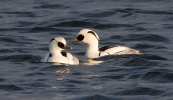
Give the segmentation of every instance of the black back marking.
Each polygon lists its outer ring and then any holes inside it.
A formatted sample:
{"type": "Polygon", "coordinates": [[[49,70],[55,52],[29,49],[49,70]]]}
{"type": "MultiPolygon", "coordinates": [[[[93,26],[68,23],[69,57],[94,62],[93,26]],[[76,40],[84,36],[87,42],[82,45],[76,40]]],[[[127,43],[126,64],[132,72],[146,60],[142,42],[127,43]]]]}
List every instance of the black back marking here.
{"type": "Polygon", "coordinates": [[[58,42],[57,45],[61,48],[63,48],[65,46],[62,42],[58,42]]]}
{"type": "Polygon", "coordinates": [[[48,56],[50,57],[46,60],[48,61],[47,62],[50,60],[48,59],[53,56],[52,55],[50,52],[48,56]]]}
{"type": "Polygon", "coordinates": [[[99,48],[99,51],[104,51],[110,48],[117,47],[114,45],[112,46],[106,46],[99,48]]]}
{"type": "Polygon", "coordinates": [[[52,57],[52,54],[49,54],[49,58],[52,57]]]}
{"type": "MultiPolygon", "coordinates": [[[[99,58],[101,55],[102,51],[99,52],[99,58]]],[[[108,53],[107,51],[108,55],[110,55],[109,51],[108,53]]]]}
{"type": "Polygon", "coordinates": [[[99,53],[99,57],[101,54],[101,50],[99,53]]]}
{"type": "Polygon", "coordinates": [[[84,35],[81,34],[77,36],[77,40],[82,41],[84,39],[84,35]]]}
{"type": "Polygon", "coordinates": [[[67,53],[65,52],[61,52],[61,54],[65,57],[67,57],[67,53]]]}
{"type": "Polygon", "coordinates": [[[56,39],[54,39],[54,38],[50,40],[50,42],[56,39]]]}
{"type": "Polygon", "coordinates": [[[96,33],[92,31],[89,31],[87,32],[92,34],[99,40],[97,36],[96,37],[96,33]]]}

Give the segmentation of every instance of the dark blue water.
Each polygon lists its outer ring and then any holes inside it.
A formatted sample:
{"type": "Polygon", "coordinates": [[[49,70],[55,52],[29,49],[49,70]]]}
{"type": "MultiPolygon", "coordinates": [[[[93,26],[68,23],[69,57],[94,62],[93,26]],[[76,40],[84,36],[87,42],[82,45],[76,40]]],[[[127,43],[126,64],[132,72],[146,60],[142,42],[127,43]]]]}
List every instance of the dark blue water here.
{"type": "MultiPolygon", "coordinates": [[[[173,25],[173,0],[60,0],[1,0],[0,3],[0,96],[2,100],[172,100],[173,96],[173,25]],[[62,36],[67,40],[68,40],[76,36],[79,31],[84,28],[88,28],[97,32],[100,38],[100,46],[117,44],[134,48],[146,53],[143,55],[134,55],[112,56],[103,57],[97,60],[102,60],[106,62],[96,65],[86,65],[82,64],[74,66],[57,65],[53,65],[49,63],[39,63],[41,57],[47,53],[48,49],[48,44],[51,39],[58,36],[62,36]]],[[[80,60],[84,60],[86,57],[84,56],[86,45],[79,43],[72,43],[66,42],[75,49],[68,51],[77,56],[80,60]]]]}

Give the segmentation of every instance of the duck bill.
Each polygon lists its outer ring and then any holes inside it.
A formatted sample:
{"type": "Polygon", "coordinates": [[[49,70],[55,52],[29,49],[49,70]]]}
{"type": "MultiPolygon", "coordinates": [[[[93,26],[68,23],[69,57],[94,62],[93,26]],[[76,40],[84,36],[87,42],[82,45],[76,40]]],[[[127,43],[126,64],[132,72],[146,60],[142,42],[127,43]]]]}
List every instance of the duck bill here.
{"type": "Polygon", "coordinates": [[[72,49],[72,47],[66,45],[61,49],[72,49]]]}
{"type": "Polygon", "coordinates": [[[78,42],[80,41],[76,38],[72,38],[74,39],[70,39],[69,42],[78,42]]]}

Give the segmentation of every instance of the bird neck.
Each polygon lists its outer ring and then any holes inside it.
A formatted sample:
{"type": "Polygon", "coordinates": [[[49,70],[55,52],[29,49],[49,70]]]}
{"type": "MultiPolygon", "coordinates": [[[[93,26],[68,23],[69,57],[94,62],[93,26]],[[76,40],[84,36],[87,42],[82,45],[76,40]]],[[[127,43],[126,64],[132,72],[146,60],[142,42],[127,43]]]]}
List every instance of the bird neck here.
{"type": "Polygon", "coordinates": [[[96,42],[94,42],[90,44],[88,44],[88,50],[91,51],[98,51],[98,41],[96,42]]]}
{"type": "Polygon", "coordinates": [[[50,52],[56,54],[60,54],[61,50],[53,49],[51,50],[50,51],[50,52]]]}
{"type": "Polygon", "coordinates": [[[97,58],[99,54],[98,47],[98,41],[97,43],[95,42],[91,44],[88,44],[88,46],[87,50],[85,54],[87,58],[92,58],[90,59],[94,58],[97,58]]]}

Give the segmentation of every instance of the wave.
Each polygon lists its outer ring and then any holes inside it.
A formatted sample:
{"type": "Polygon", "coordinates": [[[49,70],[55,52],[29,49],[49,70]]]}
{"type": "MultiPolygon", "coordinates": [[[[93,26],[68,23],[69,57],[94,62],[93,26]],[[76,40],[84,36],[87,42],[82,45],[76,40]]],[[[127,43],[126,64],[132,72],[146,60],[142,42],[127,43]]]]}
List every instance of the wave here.
{"type": "Polygon", "coordinates": [[[13,85],[0,85],[0,90],[11,91],[19,91],[24,89],[20,87],[12,84],[13,85]]]}
{"type": "Polygon", "coordinates": [[[12,12],[2,12],[0,13],[7,14],[16,15],[18,17],[36,17],[36,13],[35,15],[33,12],[19,11],[14,11],[12,12]]]}
{"type": "Polygon", "coordinates": [[[160,90],[144,87],[137,87],[135,88],[134,88],[120,92],[121,93],[117,93],[117,95],[132,95],[130,96],[135,95],[148,95],[152,96],[159,95],[165,92],[160,90]]]}
{"type": "Polygon", "coordinates": [[[141,76],[141,79],[152,82],[159,83],[172,83],[173,81],[172,76],[173,78],[173,73],[170,73],[169,70],[163,69],[159,69],[151,71],[145,73],[145,74],[141,76]]]}
{"type": "Polygon", "coordinates": [[[124,9],[114,9],[118,12],[127,13],[139,13],[148,14],[161,15],[173,15],[173,13],[171,11],[167,11],[153,10],[148,10],[136,9],[130,8],[126,8],[124,9]]]}
{"type": "Polygon", "coordinates": [[[30,55],[24,54],[26,55],[14,55],[6,56],[2,56],[0,57],[0,61],[5,61],[18,62],[29,62],[27,61],[31,62],[40,61],[41,57],[40,56],[36,56],[30,55]]]}
{"type": "Polygon", "coordinates": [[[58,29],[49,27],[34,27],[30,29],[29,29],[26,31],[27,33],[30,32],[34,33],[39,32],[48,32],[52,31],[50,32],[57,31],[58,31],[58,29]]]}
{"type": "Polygon", "coordinates": [[[2,82],[7,81],[5,79],[1,78],[0,77],[0,82],[2,82]]]}
{"type": "Polygon", "coordinates": [[[110,97],[112,96],[107,96],[99,94],[95,94],[93,95],[84,96],[75,98],[71,99],[73,100],[122,100],[120,98],[110,97]]]}
{"type": "Polygon", "coordinates": [[[46,27],[54,27],[52,28],[61,27],[77,27],[84,28],[82,27],[88,28],[92,28],[104,30],[102,29],[108,29],[121,27],[132,28],[139,30],[147,30],[144,28],[128,24],[104,24],[98,23],[94,22],[96,23],[92,22],[84,21],[79,21],[75,20],[73,21],[69,21],[63,22],[56,24],[54,24],[46,27]]]}
{"type": "Polygon", "coordinates": [[[33,7],[36,9],[65,9],[70,7],[59,4],[42,4],[38,6],[33,7]]]}
{"type": "MultiPolygon", "coordinates": [[[[169,39],[164,36],[163,36],[156,34],[128,34],[130,35],[121,36],[117,38],[121,38],[121,40],[126,41],[144,41],[159,42],[166,42],[171,41],[169,39]]],[[[111,38],[116,38],[118,37],[116,36],[111,36],[111,38]]]]}

